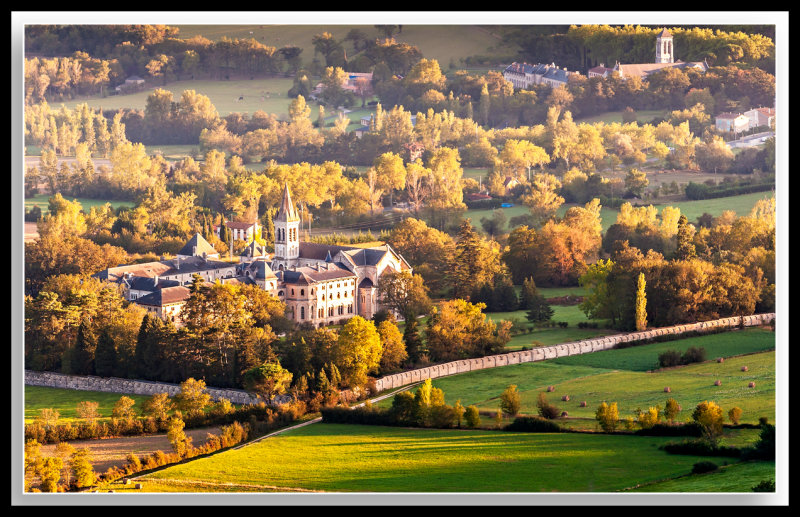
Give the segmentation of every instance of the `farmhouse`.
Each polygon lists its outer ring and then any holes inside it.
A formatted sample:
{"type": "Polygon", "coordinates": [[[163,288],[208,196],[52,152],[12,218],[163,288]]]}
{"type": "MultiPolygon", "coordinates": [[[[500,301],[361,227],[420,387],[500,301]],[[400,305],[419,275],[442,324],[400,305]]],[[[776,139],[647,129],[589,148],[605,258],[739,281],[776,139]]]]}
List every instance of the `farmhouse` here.
{"type": "Polygon", "coordinates": [[[749,128],[750,120],[747,116],[737,113],[721,113],[717,115],[715,122],[715,126],[719,131],[739,133],[745,131],[749,128]]]}
{"type": "Polygon", "coordinates": [[[536,84],[545,84],[551,87],[555,87],[562,86],[567,84],[570,76],[577,75],[581,75],[577,72],[569,71],[565,68],[558,67],[553,62],[549,65],[545,64],[539,64],[533,65],[526,63],[521,63],[515,62],[504,69],[503,76],[506,80],[511,82],[516,89],[525,89],[536,84]]]}
{"type": "Polygon", "coordinates": [[[757,127],[771,127],[775,119],[775,108],[765,108],[761,107],[746,111],[743,115],[747,117],[749,121],[748,127],[751,129],[757,127]]]}

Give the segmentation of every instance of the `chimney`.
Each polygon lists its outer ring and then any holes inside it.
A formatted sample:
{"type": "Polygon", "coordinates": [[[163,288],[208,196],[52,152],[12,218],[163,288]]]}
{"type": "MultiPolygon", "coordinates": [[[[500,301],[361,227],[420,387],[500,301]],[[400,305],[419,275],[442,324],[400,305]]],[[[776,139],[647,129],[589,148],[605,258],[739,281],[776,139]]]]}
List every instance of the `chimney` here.
{"type": "Polygon", "coordinates": [[[180,256],[176,256],[173,262],[175,266],[175,269],[179,269],[180,267],[180,256]]]}

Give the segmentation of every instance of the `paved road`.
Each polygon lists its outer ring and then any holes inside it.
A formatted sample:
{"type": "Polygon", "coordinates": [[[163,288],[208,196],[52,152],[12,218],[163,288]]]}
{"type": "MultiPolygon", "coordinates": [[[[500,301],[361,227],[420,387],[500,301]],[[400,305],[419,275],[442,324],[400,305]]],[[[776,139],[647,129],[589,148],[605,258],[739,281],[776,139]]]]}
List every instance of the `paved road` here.
{"type": "Polygon", "coordinates": [[[728,143],[731,148],[742,147],[750,147],[762,144],[764,140],[765,140],[774,136],[774,132],[764,132],[743,137],[737,140],[732,141],[728,142],[728,143]]]}

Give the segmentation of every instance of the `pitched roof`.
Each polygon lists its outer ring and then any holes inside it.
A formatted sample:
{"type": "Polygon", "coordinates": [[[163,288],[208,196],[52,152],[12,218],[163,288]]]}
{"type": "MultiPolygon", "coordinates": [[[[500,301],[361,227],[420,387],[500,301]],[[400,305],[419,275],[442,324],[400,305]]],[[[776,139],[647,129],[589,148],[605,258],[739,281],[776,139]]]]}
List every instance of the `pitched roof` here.
{"type": "Polygon", "coordinates": [[[619,71],[620,76],[638,76],[643,78],[647,78],[651,74],[666,68],[677,68],[681,69],[688,68],[698,68],[704,71],[708,69],[706,62],[686,62],[678,61],[674,63],[654,63],[632,64],[619,64],[614,68],[619,71]]]}
{"type": "MultiPolygon", "coordinates": [[[[231,229],[247,230],[255,226],[259,226],[257,222],[242,222],[226,221],[225,226],[231,229]]],[[[214,225],[216,229],[219,225],[214,225]]]]}
{"type": "Polygon", "coordinates": [[[658,36],[660,38],[669,37],[673,37],[669,30],[668,31],[665,27],[658,36]]]}
{"type": "Polygon", "coordinates": [[[180,256],[202,256],[204,252],[209,256],[218,255],[218,252],[203,238],[201,234],[197,233],[184,245],[184,247],[176,254],[180,256]]]}
{"type": "Polygon", "coordinates": [[[716,119],[735,119],[744,115],[737,113],[724,112],[726,113],[721,113],[717,115],[716,119]]]}
{"type": "Polygon", "coordinates": [[[173,287],[167,287],[159,290],[135,300],[136,303],[141,305],[156,306],[163,306],[172,303],[185,302],[190,296],[190,291],[188,288],[181,286],[177,286],[173,287]]]}
{"type": "Polygon", "coordinates": [[[275,217],[275,220],[284,222],[295,221],[299,221],[299,216],[291,199],[288,183],[285,183],[281,205],[275,217]]]}

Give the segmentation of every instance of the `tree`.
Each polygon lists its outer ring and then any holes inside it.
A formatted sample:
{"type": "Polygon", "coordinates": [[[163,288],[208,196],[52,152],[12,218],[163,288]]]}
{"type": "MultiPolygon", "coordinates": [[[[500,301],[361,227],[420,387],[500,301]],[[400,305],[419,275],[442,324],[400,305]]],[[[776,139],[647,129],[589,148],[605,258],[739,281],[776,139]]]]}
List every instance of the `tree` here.
{"type": "Polygon", "coordinates": [[[673,398],[669,398],[666,402],[664,411],[664,415],[668,422],[672,423],[675,419],[681,410],[681,408],[677,401],[673,398]]]}
{"type": "Polygon", "coordinates": [[[118,359],[116,345],[108,330],[105,327],[101,332],[97,342],[95,354],[95,371],[98,376],[103,377],[112,377],[118,369],[118,359]]]}
{"type": "Polygon", "coordinates": [[[464,416],[465,420],[465,425],[469,428],[477,428],[480,424],[480,416],[478,408],[473,405],[471,405],[466,408],[464,416]]]}
{"type": "Polygon", "coordinates": [[[381,339],[373,323],[359,316],[349,319],[340,331],[335,353],[337,367],[341,371],[343,384],[350,387],[363,386],[367,383],[367,374],[378,371],[382,352],[381,339]]]}
{"type": "Polygon", "coordinates": [[[723,415],[722,410],[715,402],[704,401],[697,405],[692,414],[692,419],[700,426],[703,437],[710,446],[715,447],[723,433],[723,415]]]}
{"type": "Polygon", "coordinates": [[[101,416],[98,411],[99,403],[94,401],[82,401],[78,403],[76,408],[76,412],[80,418],[88,420],[90,424],[94,424],[95,420],[101,416]]]}
{"type": "Polygon", "coordinates": [[[397,326],[392,321],[386,320],[378,324],[377,331],[380,336],[382,345],[382,351],[380,363],[380,368],[381,372],[389,372],[398,369],[403,362],[408,358],[408,354],[400,332],[397,326]]]}
{"type": "Polygon", "coordinates": [[[257,392],[265,402],[270,403],[274,396],[285,393],[292,381],[293,374],[281,366],[279,361],[271,363],[266,363],[246,371],[244,375],[244,385],[248,390],[257,392]]]}
{"type": "Polygon", "coordinates": [[[734,161],[734,155],[731,149],[721,136],[714,136],[710,142],[700,142],[695,147],[696,159],[699,166],[705,170],[713,170],[715,176],[718,169],[723,171],[728,169],[734,161]]]}
{"type": "Polygon", "coordinates": [[[157,420],[161,420],[166,419],[170,411],[174,409],[174,404],[167,393],[155,393],[143,403],[142,410],[142,414],[148,416],[152,417],[157,420]]]}
{"type": "Polygon", "coordinates": [[[545,297],[536,290],[535,285],[528,287],[529,291],[528,293],[527,306],[528,310],[526,316],[529,321],[534,323],[550,321],[554,313],[553,309],[551,307],[547,302],[545,297]]]}
{"type": "Polygon", "coordinates": [[[608,404],[604,401],[598,407],[596,414],[596,418],[600,426],[604,432],[614,432],[618,424],[619,418],[617,403],[615,402],[608,404]]]}
{"type": "Polygon", "coordinates": [[[95,482],[95,474],[91,463],[90,450],[87,448],[82,448],[76,450],[71,457],[71,468],[74,478],[75,486],[78,488],[83,488],[92,486],[95,482]]]}
{"type": "Polygon", "coordinates": [[[190,378],[181,383],[181,391],[174,398],[178,409],[189,416],[193,416],[202,413],[205,408],[210,404],[211,398],[206,389],[206,385],[204,380],[197,380],[190,378]]]}
{"type": "Polygon", "coordinates": [[[695,229],[693,225],[689,224],[685,215],[681,214],[681,215],[678,221],[678,227],[676,235],[677,242],[676,253],[676,258],[679,260],[686,260],[694,258],[696,255],[696,248],[693,241],[695,233],[695,229]]]}
{"type": "Polygon", "coordinates": [[[637,169],[630,169],[627,174],[625,180],[625,188],[632,194],[637,197],[641,197],[645,188],[649,185],[649,181],[647,178],[646,173],[637,169]]]}
{"type": "Polygon", "coordinates": [[[501,395],[501,408],[504,413],[510,416],[515,416],[519,413],[520,405],[521,405],[520,394],[517,389],[517,386],[512,384],[507,387],[501,395]]]}
{"type": "Polygon", "coordinates": [[[504,272],[500,258],[500,251],[497,243],[487,241],[478,234],[473,227],[470,220],[466,218],[460,226],[451,267],[451,277],[453,281],[453,296],[463,298],[467,297],[483,284],[491,283],[497,274],[504,272]]]}
{"type": "Polygon", "coordinates": [[[133,408],[135,404],[135,400],[126,396],[122,396],[115,404],[112,410],[112,416],[115,418],[120,418],[128,420],[132,419],[137,414],[133,408]]]}
{"type": "Polygon", "coordinates": [[[430,309],[432,303],[428,295],[428,290],[423,281],[422,276],[414,275],[407,271],[395,271],[388,268],[381,277],[378,286],[378,296],[383,306],[406,319],[415,319],[418,315],[427,313],[430,309]]]}
{"type": "Polygon", "coordinates": [[[646,330],[647,326],[647,318],[646,305],[647,301],[645,291],[645,286],[646,284],[644,274],[640,273],[638,277],[636,296],[636,312],[635,316],[636,330],[641,331],[646,330]]]}
{"type": "Polygon", "coordinates": [[[58,492],[58,483],[61,478],[61,473],[63,466],[63,462],[61,458],[53,457],[46,457],[39,460],[36,470],[41,482],[41,491],[46,492],[58,492]]]}
{"type": "Polygon", "coordinates": [[[413,363],[419,361],[420,357],[424,350],[424,344],[421,338],[418,328],[419,324],[417,318],[411,318],[413,319],[406,320],[403,334],[403,338],[408,356],[409,361],[413,363]]]}
{"type": "Polygon", "coordinates": [[[185,423],[181,418],[173,417],[169,420],[168,427],[167,436],[173,449],[178,456],[182,458],[186,456],[190,452],[192,439],[186,435],[184,431],[185,423]]]}
{"type": "Polygon", "coordinates": [[[456,299],[443,302],[433,309],[425,332],[427,339],[427,346],[432,359],[436,361],[449,361],[472,357],[479,357],[500,351],[510,337],[503,325],[499,330],[491,319],[487,319],[481,310],[485,308],[483,303],[473,304],[461,299],[456,299]]]}
{"type": "Polygon", "coordinates": [[[738,407],[734,407],[729,410],[728,414],[728,418],[733,425],[738,425],[742,414],[742,409],[738,407]]]}
{"type": "Polygon", "coordinates": [[[536,174],[533,179],[530,189],[527,193],[522,196],[521,202],[529,208],[531,214],[538,225],[555,215],[558,209],[564,202],[564,198],[558,194],[562,186],[560,181],[552,174],[536,174]]]}

